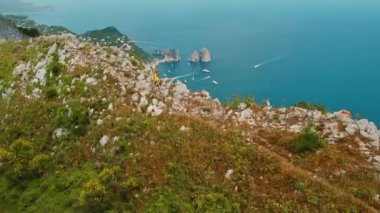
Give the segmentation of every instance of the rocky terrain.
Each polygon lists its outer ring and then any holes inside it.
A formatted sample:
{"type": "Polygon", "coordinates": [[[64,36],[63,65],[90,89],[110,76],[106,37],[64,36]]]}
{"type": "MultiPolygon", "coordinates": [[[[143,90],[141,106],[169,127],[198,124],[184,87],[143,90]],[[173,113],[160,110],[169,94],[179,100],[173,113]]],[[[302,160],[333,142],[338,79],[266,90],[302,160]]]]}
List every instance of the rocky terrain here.
{"type": "Polygon", "coordinates": [[[12,22],[5,19],[1,19],[0,17],[0,40],[15,39],[23,39],[28,37],[20,31],[15,24],[12,23],[12,22]]]}
{"type": "MultiPolygon", "coordinates": [[[[119,48],[95,45],[83,37],[65,34],[20,41],[3,41],[0,45],[1,50],[0,57],[4,65],[0,64],[0,96],[2,111],[0,115],[0,166],[1,182],[0,211],[8,211],[17,205],[18,211],[99,211],[128,209],[139,212],[144,211],[152,212],[169,210],[182,212],[205,211],[213,212],[222,209],[226,212],[344,212],[377,212],[380,208],[380,158],[379,143],[380,133],[375,124],[365,119],[355,120],[340,112],[330,112],[298,107],[278,108],[256,105],[253,98],[243,99],[237,98],[225,105],[212,98],[207,91],[191,92],[179,81],[163,77],[157,85],[152,80],[149,66],[133,55],[132,48],[126,43],[119,48]],[[326,143],[316,149],[301,153],[294,149],[294,143],[309,131],[326,143]],[[25,155],[23,162],[16,159],[25,155]],[[31,161],[24,165],[31,154],[31,161]],[[112,194],[113,200],[107,199],[112,194]]],[[[203,49],[201,62],[210,62],[211,56],[207,49],[203,49]]],[[[178,58],[177,52],[171,51],[169,57],[178,58]]]]}
{"type": "Polygon", "coordinates": [[[0,13],[0,19],[5,19],[10,21],[14,23],[17,27],[25,29],[33,29],[38,30],[40,34],[45,35],[58,35],[68,33],[74,34],[73,32],[64,27],[60,26],[51,26],[42,24],[38,24],[34,21],[30,19],[26,16],[12,15],[1,15],[0,13]]]}

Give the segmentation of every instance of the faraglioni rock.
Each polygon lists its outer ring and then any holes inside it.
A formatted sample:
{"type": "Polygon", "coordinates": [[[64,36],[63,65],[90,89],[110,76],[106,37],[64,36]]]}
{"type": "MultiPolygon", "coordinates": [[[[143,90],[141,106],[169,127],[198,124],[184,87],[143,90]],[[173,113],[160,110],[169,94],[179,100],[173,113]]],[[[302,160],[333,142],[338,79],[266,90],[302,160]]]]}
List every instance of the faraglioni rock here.
{"type": "Polygon", "coordinates": [[[210,50],[206,48],[202,48],[201,51],[201,62],[202,62],[206,63],[211,62],[212,58],[211,60],[211,55],[210,50]]]}
{"type": "Polygon", "coordinates": [[[166,51],[164,55],[164,59],[167,63],[176,62],[180,61],[181,60],[180,55],[178,50],[174,49],[170,49],[166,51]]]}
{"type": "Polygon", "coordinates": [[[153,56],[160,57],[160,63],[168,63],[179,62],[181,59],[179,51],[173,48],[172,49],[166,50],[156,50],[153,52],[153,56]]]}
{"type": "Polygon", "coordinates": [[[198,51],[194,51],[189,58],[188,62],[189,61],[191,63],[198,63],[200,60],[200,55],[198,51]]]}

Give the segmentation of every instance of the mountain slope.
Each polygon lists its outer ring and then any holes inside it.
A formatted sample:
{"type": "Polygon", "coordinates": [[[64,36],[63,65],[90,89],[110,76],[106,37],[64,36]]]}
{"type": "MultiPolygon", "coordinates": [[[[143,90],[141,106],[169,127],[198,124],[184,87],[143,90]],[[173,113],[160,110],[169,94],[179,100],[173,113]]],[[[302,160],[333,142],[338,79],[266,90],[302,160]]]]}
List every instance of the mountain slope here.
{"type": "Polygon", "coordinates": [[[3,73],[0,77],[0,197],[1,212],[47,211],[84,212],[124,211],[145,212],[375,212],[380,209],[379,196],[380,192],[378,159],[379,136],[377,128],[366,120],[356,121],[341,115],[294,107],[277,109],[259,106],[251,100],[236,100],[225,106],[210,97],[206,91],[191,93],[183,83],[163,78],[157,85],[152,81],[147,65],[140,61],[124,48],[97,46],[71,35],[36,38],[31,41],[9,41],[0,43],[3,73]],[[321,146],[302,152],[294,148],[296,144],[309,145],[309,142],[321,142],[321,146]],[[303,130],[311,122],[315,130],[303,130]]]}
{"type": "Polygon", "coordinates": [[[15,40],[27,38],[27,36],[22,33],[11,21],[5,19],[1,19],[0,17],[0,40],[2,40],[15,39],[15,40]]]}

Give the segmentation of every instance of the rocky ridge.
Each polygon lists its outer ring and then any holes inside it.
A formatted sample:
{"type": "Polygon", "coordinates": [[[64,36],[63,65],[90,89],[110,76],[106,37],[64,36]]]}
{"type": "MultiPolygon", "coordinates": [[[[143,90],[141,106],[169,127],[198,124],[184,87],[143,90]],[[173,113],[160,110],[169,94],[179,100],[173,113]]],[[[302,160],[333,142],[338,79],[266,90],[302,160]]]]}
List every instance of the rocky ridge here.
{"type": "MultiPolygon", "coordinates": [[[[100,91],[77,97],[81,104],[94,99],[101,99],[108,103],[108,106],[100,110],[87,108],[92,120],[96,120],[97,125],[102,125],[105,120],[111,119],[118,120],[118,117],[112,117],[111,113],[116,105],[132,107],[134,111],[157,116],[168,114],[179,114],[202,118],[210,120],[221,129],[225,129],[229,127],[243,127],[242,135],[250,142],[255,137],[260,137],[260,131],[282,131],[292,133],[299,133],[309,123],[313,123],[315,127],[329,142],[329,146],[336,146],[345,141],[350,141],[354,143],[372,167],[380,173],[380,162],[379,141],[380,133],[375,124],[365,119],[359,120],[354,120],[338,112],[324,114],[319,111],[308,110],[296,107],[282,108],[251,106],[246,103],[240,103],[236,109],[221,104],[218,99],[213,99],[207,91],[190,92],[186,85],[173,79],[163,78],[157,86],[152,80],[150,74],[149,65],[142,69],[131,63],[130,48],[103,47],[91,44],[72,35],[66,35],[42,37],[29,41],[29,48],[35,48],[39,40],[51,43],[46,54],[40,54],[36,62],[20,61],[12,73],[15,80],[7,82],[0,81],[0,91],[2,99],[9,99],[19,93],[29,99],[41,99],[49,78],[54,77],[48,71],[48,66],[56,54],[60,62],[67,67],[66,73],[73,73],[74,77],[68,81],[59,75],[55,78],[58,80],[58,97],[64,104],[66,100],[65,96],[80,88],[86,91],[100,91]],[[78,72],[78,68],[91,67],[87,69],[78,72]]],[[[57,138],[70,133],[68,129],[57,129],[54,134],[57,138]]],[[[98,142],[103,146],[115,139],[105,135],[98,142]]],[[[187,127],[183,126],[180,131],[186,131],[187,127]]]]}
{"type": "MultiPolygon", "coordinates": [[[[261,128],[268,129],[275,129],[297,133],[301,132],[305,125],[311,121],[331,145],[342,139],[352,138],[356,141],[363,153],[376,167],[380,172],[380,155],[378,155],[380,133],[375,124],[365,119],[359,120],[354,120],[338,112],[324,114],[319,111],[311,111],[297,107],[281,108],[264,107],[257,112],[242,102],[238,109],[229,109],[221,104],[218,99],[212,99],[207,91],[191,92],[182,82],[166,78],[161,79],[160,84],[156,86],[150,76],[149,67],[142,71],[131,64],[128,52],[129,48],[120,49],[115,47],[107,49],[82,41],[71,35],[63,35],[61,36],[42,37],[36,40],[60,41],[66,44],[58,49],[57,43],[53,43],[45,57],[41,55],[38,62],[34,65],[29,62],[22,62],[16,66],[12,74],[17,77],[19,82],[10,82],[8,87],[3,87],[1,97],[6,98],[11,97],[17,87],[22,88],[22,94],[28,98],[40,98],[42,90],[45,85],[47,76],[47,66],[52,59],[52,54],[57,52],[61,63],[65,63],[69,72],[74,72],[75,66],[92,66],[93,70],[102,69],[101,78],[95,77],[98,73],[90,72],[73,79],[71,84],[64,89],[69,90],[73,88],[76,81],[84,82],[88,86],[95,86],[107,80],[108,76],[115,79],[115,89],[120,90],[119,102],[134,106],[136,111],[143,112],[157,116],[163,113],[183,113],[192,116],[201,116],[216,120],[221,123],[232,123],[237,126],[245,124],[249,126],[254,132],[261,128]],[[109,56],[107,51],[112,50],[113,54],[109,56]],[[132,93],[130,97],[126,95],[132,93]]],[[[31,42],[31,48],[35,45],[31,42]]]]}
{"type": "Polygon", "coordinates": [[[15,39],[23,39],[28,37],[22,33],[17,27],[17,26],[10,21],[3,19],[0,18],[0,40],[15,39]]]}

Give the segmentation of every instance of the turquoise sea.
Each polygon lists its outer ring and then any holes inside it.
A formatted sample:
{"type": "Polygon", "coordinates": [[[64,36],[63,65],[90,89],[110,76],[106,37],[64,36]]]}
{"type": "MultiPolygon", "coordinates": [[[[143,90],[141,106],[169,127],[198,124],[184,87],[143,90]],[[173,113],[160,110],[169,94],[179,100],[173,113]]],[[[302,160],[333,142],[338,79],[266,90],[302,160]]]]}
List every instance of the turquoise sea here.
{"type": "Polygon", "coordinates": [[[186,81],[190,89],[195,90],[206,89],[215,97],[223,101],[234,95],[253,95],[258,102],[268,97],[275,106],[289,105],[305,100],[325,105],[330,110],[346,109],[380,124],[380,2],[376,0],[239,0],[232,1],[170,0],[155,1],[151,0],[81,0],[28,0],[35,4],[44,5],[48,4],[54,6],[54,11],[47,11],[31,14],[31,17],[41,23],[63,25],[78,33],[93,29],[114,25],[147,51],[151,52],[156,49],[165,49],[173,47],[179,50],[183,60],[176,67],[160,66],[160,75],[173,77],[186,75],[181,80],[186,81]],[[213,60],[209,67],[211,79],[202,80],[209,75],[199,72],[204,68],[188,66],[187,59],[191,52],[205,46],[211,50],[213,60]],[[219,85],[211,84],[214,79],[219,85]]]}

